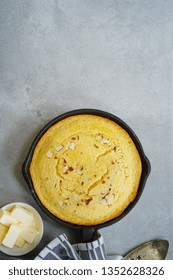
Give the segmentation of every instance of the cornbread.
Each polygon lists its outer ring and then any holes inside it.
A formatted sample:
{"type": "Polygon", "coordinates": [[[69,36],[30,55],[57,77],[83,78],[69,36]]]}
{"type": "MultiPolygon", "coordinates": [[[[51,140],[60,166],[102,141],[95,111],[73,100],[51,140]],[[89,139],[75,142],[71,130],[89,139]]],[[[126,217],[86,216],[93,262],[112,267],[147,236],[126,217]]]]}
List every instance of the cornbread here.
{"type": "Polygon", "coordinates": [[[30,166],[30,171],[31,177],[35,191],[42,204],[54,215],[64,221],[75,224],[82,225],[96,225],[107,221],[119,216],[136,197],[139,185],[142,169],[141,160],[137,149],[133,141],[127,132],[115,122],[103,117],[89,114],[82,114],[65,118],[52,126],[47,130],[36,145],[32,158],[30,166]]]}

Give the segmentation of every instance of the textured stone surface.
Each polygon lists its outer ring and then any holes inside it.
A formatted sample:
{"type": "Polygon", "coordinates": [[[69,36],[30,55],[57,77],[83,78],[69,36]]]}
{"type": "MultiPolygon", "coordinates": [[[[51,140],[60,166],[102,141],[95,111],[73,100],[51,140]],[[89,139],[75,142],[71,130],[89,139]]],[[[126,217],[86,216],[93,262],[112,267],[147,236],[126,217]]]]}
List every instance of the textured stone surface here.
{"type": "Polygon", "coordinates": [[[74,242],[77,237],[72,230],[57,224],[46,216],[35,203],[21,174],[21,167],[32,141],[34,137],[47,122],[61,113],[78,108],[96,108],[110,112],[118,116],[128,123],[137,134],[151,163],[152,171],[146,185],[143,195],[134,209],[122,220],[116,224],[101,230],[104,237],[108,253],[116,252],[122,254],[139,244],[151,239],[160,238],[169,240],[170,244],[168,259],[173,259],[173,206],[172,170],[173,166],[172,143],[172,122],[173,60],[173,41],[172,37],[173,23],[173,2],[169,0],[131,0],[101,1],[95,0],[60,0],[15,0],[1,0],[0,11],[0,154],[0,205],[15,201],[28,202],[39,210],[44,220],[45,230],[43,241],[37,251],[41,248],[56,235],[65,231],[74,242]]]}

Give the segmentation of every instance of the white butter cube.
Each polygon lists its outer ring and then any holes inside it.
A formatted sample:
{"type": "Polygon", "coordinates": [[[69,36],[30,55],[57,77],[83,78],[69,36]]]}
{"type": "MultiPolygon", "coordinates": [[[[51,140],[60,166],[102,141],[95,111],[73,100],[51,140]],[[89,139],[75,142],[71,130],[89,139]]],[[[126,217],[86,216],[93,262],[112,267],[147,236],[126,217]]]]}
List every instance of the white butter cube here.
{"type": "Polygon", "coordinates": [[[34,240],[38,234],[38,232],[35,228],[29,227],[21,227],[22,229],[20,233],[20,237],[22,237],[25,241],[29,243],[33,243],[34,241],[34,240]]]}
{"type": "Polygon", "coordinates": [[[25,242],[25,240],[19,236],[18,237],[14,245],[21,248],[24,246],[25,242]]]}
{"type": "Polygon", "coordinates": [[[16,206],[12,209],[11,213],[11,217],[26,225],[28,225],[33,221],[34,217],[30,212],[22,207],[18,206],[16,206]]]}
{"type": "Polygon", "coordinates": [[[19,226],[15,225],[12,224],[9,229],[2,242],[3,245],[9,248],[13,248],[14,245],[21,231],[21,228],[19,226]]]}
{"type": "Polygon", "coordinates": [[[0,224],[0,244],[1,244],[5,236],[8,231],[8,227],[2,224],[0,224]]]}
{"type": "Polygon", "coordinates": [[[10,212],[4,209],[0,209],[0,222],[5,225],[8,226],[10,226],[12,224],[16,224],[19,222],[13,217],[12,217],[10,212]]]}

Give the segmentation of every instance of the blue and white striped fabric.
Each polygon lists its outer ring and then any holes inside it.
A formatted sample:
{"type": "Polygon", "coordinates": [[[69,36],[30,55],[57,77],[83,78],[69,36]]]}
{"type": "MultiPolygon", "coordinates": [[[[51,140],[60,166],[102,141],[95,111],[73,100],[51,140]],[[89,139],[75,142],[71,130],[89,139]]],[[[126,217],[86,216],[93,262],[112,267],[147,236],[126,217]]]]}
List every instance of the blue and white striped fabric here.
{"type": "Polygon", "coordinates": [[[58,237],[57,237],[48,244],[39,254],[35,259],[38,260],[102,260],[106,259],[106,256],[105,247],[102,235],[99,233],[97,233],[98,238],[95,240],[91,242],[86,243],[82,243],[71,245],[66,235],[62,234],[58,237]]]}

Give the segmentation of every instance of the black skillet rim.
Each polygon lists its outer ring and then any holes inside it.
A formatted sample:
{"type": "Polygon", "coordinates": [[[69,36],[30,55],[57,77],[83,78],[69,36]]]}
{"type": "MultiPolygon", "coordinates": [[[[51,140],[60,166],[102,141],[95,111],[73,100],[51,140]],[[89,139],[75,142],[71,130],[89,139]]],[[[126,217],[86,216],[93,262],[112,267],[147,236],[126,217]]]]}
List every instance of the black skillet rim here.
{"type": "Polygon", "coordinates": [[[140,198],[144,189],[146,182],[151,170],[151,166],[149,161],[144,152],[142,145],[137,136],[134,132],[123,120],[116,116],[110,113],[101,110],[95,109],[91,109],[85,108],[87,109],[78,109],[66,112],[56,117],[49,122],[42,128],[33,141],[31,145],[28,153],[22,166],[22,173],[25,180],[28,186],[33,197],[39,206],[43,211],[45,213],[52,219],[56,222],[74,229],[79,229],[79,230],[83,229],[92,228],[97,229],[109,226],[119,221],[127,215],[134,207],[140,198]],[[128,206],[120,216],[100,224],[88,226],[75,224],[64,221],[60,219],[47,210],[41,202],[36,193],[33,186],[32,181],[29,170],[33,153],[34,153],[35,148],[40,139],[47,130],[56,123],[68,117],[76,115],[80,115],[82,114],[88,114],[100,116],[111,120],[115,122],[125,129],[130,136],[134,142],[141,158],[142,164],[142,173],[139,186],[137,195],[133,202],[128,206]]]}

